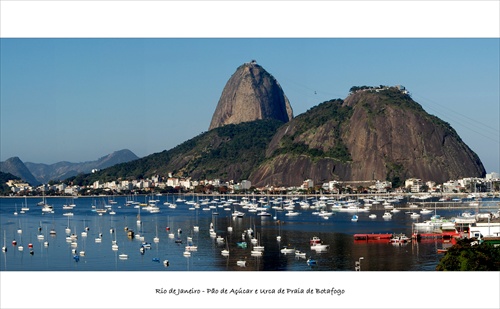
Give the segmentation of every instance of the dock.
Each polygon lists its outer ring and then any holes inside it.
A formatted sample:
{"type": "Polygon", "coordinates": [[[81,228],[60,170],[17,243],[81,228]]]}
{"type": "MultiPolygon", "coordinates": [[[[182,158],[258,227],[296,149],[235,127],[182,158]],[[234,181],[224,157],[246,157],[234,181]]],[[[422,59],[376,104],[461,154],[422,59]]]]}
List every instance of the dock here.
{"type": "Polygon", "coordinates": [[[455,232],[442,232],[440,233],[415,233],[412,235],[412,239],[416,239],[417,241],[421,239],[445,239],[460,238],[462,234],[455,232]]]}
{"type": "Polygon", "coordinates": [[[393,234],[387,233],[379,233],[377,234],[373,233],[371,234],[354,234],[354,240],[357,241],[364,240],[362,241],[379,240],[390,240],[393,234]]]}

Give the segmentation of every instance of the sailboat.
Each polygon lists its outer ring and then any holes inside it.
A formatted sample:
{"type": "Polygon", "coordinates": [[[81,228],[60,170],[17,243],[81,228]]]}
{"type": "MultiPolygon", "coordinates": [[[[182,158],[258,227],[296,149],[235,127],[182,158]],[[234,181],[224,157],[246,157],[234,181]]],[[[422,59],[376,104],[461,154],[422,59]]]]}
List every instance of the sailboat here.
{"type": "Polygon", "coordinates": [[[42,214],[45,213],[54,213],[53,206],[48,204],[47,203],[45,198],[44,191],[41,193],[43,193],[42,202],[37,205],[43,206],[42,207],[42,214]]]}
{"type": "Polygon", "coordinates": [[[83,248],[79,253],[80,256],[85,256],[86,253],[85,250],[86,239],[83,239],[83,248]]]}
{"type": "Polygon", "coordinates": [[[20,240],[18,248],[18,251],[23,251],[24,249],[24,247],[22,245],[22,234],[20,234],[20,240]]]}
{"type": "MultiPolygon", "coordinates": [[[[156,221],[156,235],[153,239],[154,242],[157,243],[159,242],[158,231],[158,226],[156,221]]],[[[157,221],[157,218],[156,219],[157,221]]]]}
{"type": "Polygon", "coordinates": [[[19,219],[19,228],[17,229],[17,233],[20,234],[22,234],[23,230],[22,232],[21,223],[19,219]]]}
{"type": "Polygon", "coordinates": [[[198,232],[199,231],[198,220],[198,210],[195,205],[195,209],[196,213],[195,212],[196,218],[196,225],[193,226],[193,230],[194,232],[198,232]]]}
{"type": "Polygon", "coordinates": [[[254,245],[253,250],[252,252],[257,251],[264,251],[264,245],[263,247],[260,243],[260,235],[256,235],[258,236],[258,241],[257,245],[254,245]]]}
{"type": "Polygon", "coordinates": [[[25,202],[23,207],[22,205],[21,212],[21,213],[25,213],[25,211],[29,211],[29,208],[27,202],[27,198],[25,195],[25,202]]]}
{"type": "MultiPolygon", "coordinates": [[[[48,240],[45,240],[43,244],[45,246],[43,247],[48,247],[49,245],[49,244],[48,240]]],[[[44,234],[47,234],[47,226],[46,229],[46,233],[44,234]]]]}
{"type": "Polygon", "coordinates": [[[221,251],[221,255],[225,256],[229,256],[229,248],[227,238],[226,236],[226,249],[225,249],[221,251]]]}
{"type": "Polygon", "coordinates": [[[112,249],[113,251],[117,251],[119,247],[118,247],[116,239],[116,233],[114,233],[114,240],[112,242],[112,249]]]}
{"type": "Polygon", "coordinates": [[[70,218],[68,215],[68,221],[66,229],[65,228],[65,232],[68,236],[71,232],[70,223],[70,218]]]}
{"type": "Polygon", "coordinates": [[[85,218],[84,220],[84,229],[81,233],[82,238],[83,237],[87,237],[88,226],[87,228],[85,225],[85,218]]]}
{"type": "Polygon", "coordinates": [[[41,222],[40,220],[40,224],[38,228],[39,234],[37,235],[37,239],[39,240],[43,240],[45,237],[43,233],[42,232],[42,227],[41,222]]]}
{"type": "MultiPolygon", "coordinates": [[[[171,238],[175,238],[175,235],[171,230],[169,226],[168,227],[167,225],[166,230],[168,233],[168,237],[171,238]]],[[[171,224],[170,221],[169,216],[168,218],[169,224],[171,224]]]]}
{"type": "Polygon", "coordinates": [[[281,240],[281,231],[280,227],[281,225],[281,221],[279,221],[278,224],[279,229],[278,232],[278,236],[276,238],[279,243],[281,240]]]}
{"type": "Polygon", "coordinates": [[[237,262],[237,266],[242,267],[246,267],[246,260],[238,260],[237,262]]]}
{"type": "Polygon", "coordinates": [[[95,238],[95,243],[101,243],[102,241],[101,223],[102,222],[98,222],[99,228],[99,232],[98,237],[95,238]]]}
{"type": "Polygon", "coordinates": [[[197,246],[193,244],[192,237],[187,237],[187,243],[186,248],[185,246],[186,251],[197,251],[197,246]]]}
{"type": "Polygon", "coordinates": [[[232,218],[228,217],[229,225],[227,227],[227,231],[231,233],[233,230],[233,228],[231,224],[231,219],[232,218]]]}
{"type": "Polygon", "coordinates": [[[139,205],[138,209],[137,222],[136,220],[137,225],[141,225],[141,220],[140,211],[141,207],[139,205]]]}
{"type": "Polygon", "coordinates": [[[5,231],[4,229],[4,243],[2,247],[2,252],[7,252],[6,240],[6,236],[5,231]]]}

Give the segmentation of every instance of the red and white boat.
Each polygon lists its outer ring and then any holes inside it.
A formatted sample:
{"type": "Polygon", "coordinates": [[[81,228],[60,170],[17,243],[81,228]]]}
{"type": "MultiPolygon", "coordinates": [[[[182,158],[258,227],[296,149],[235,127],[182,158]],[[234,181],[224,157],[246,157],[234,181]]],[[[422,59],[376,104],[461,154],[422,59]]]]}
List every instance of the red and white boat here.
{"type": "Polygon", "coordinates": [[[310,245],[319,244],[321,243],[321,241],[319,237],[315,236],[310,240],[310,245]]]}
{"type": "Polygon", "coordinates": [[[407,243],[410,242],[410,238],[409,238],[404,234],[394,234],[392,238],[390,239],[390,243],[397,244],[407,243]]]}

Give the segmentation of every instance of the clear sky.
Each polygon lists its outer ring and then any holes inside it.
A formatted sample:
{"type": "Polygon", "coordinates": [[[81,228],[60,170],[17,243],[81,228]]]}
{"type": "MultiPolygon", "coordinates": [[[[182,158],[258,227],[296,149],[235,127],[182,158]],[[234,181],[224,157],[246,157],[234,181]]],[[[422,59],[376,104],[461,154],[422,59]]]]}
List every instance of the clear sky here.
{"type": "Polygon", "coordinates": [[[80,162],[93,160],[117,150],[128,148],[140,157],[171,148],[207,130],[224,85],[239,65],[254,59],[278,80],[297,115],[326,100],[346,97],[351,86],[403,84],[426,111],[450,123],[470,148],[478,154],[488,172],[500,172],[500,83],[499,38],[1,38],[1,161],[17,155],[24,162],[45,163],[49,164],[61,161],[80,162]]]}

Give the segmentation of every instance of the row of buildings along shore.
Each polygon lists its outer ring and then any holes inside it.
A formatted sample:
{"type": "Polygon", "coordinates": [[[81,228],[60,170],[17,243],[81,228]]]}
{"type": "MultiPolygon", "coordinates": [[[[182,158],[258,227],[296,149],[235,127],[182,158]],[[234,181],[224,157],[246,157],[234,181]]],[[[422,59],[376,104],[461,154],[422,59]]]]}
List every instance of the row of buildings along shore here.
{"type": "Polygon", "coordinates": [[[209,194],[213,193],[232,194],[244,193],[269,194],[315,194],[319,193],[342,194],[366,194],[409,193],[416,194],[423,193],[460,194],[458,193],[496,196],[500,196],[500,174],[493,172],[482,178],[471,177],[448,181],[442,184],[414,178],[407,179],[401,187],[393,188],[391,182],[378,180],[362,181],[340,181],[334,180],[318,184],[308,178],[300,186],[292,187],[274,186],[254,187],[248,179],[237,183],[233,181],[223,181],[219,179],[207,180],[194,180],[190,178],[178,178],[171,175],[167,177],[155,176],[148,179],[132,180],[120,180],[104,182],[96,181],[92,184],[87,186],[69,185],[63,182],[56,184],[44,184],[35,188],[24,182],[11,180],[6,183],[11,189],[8,195],[12,196],[33,195],[40,195],[44,194],[72,196],[102,194],[159,193],[202,193],[209,194]]]}

